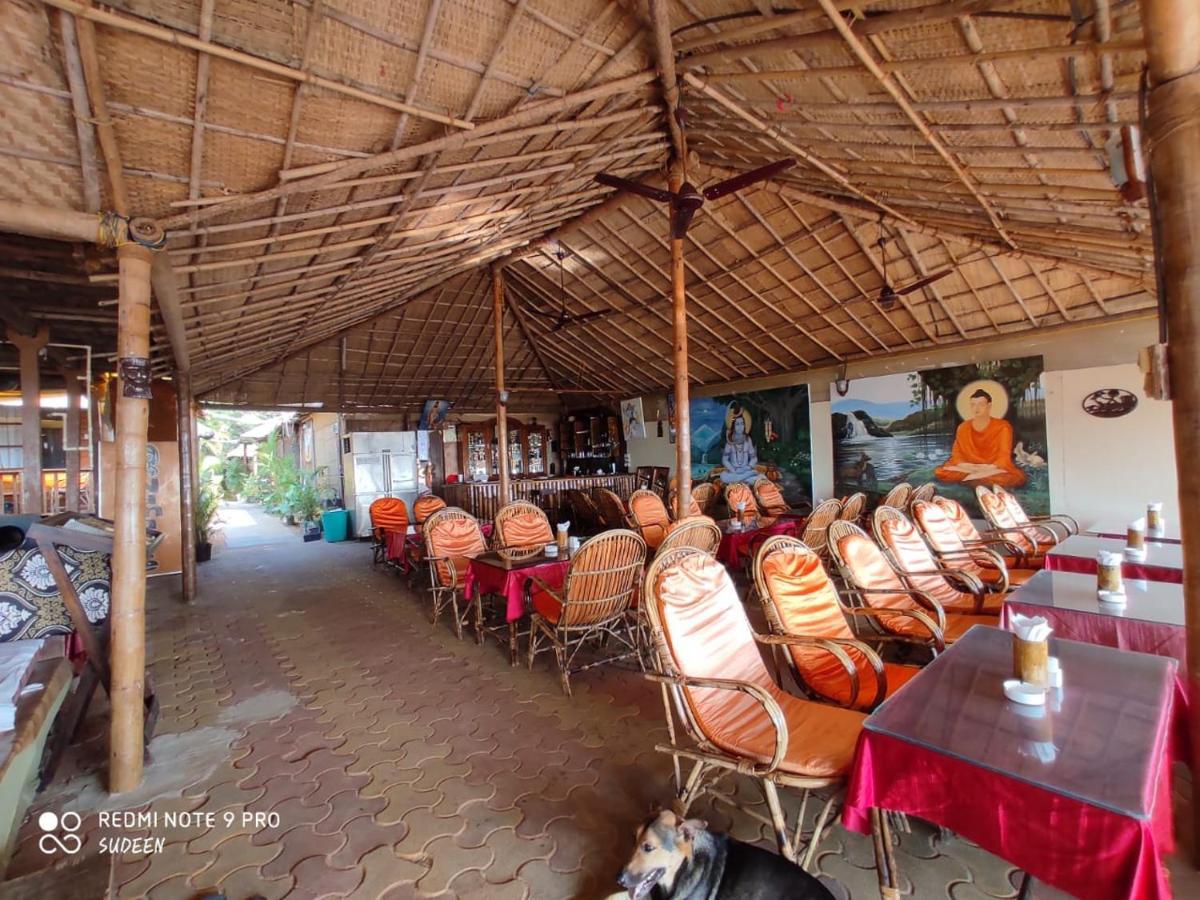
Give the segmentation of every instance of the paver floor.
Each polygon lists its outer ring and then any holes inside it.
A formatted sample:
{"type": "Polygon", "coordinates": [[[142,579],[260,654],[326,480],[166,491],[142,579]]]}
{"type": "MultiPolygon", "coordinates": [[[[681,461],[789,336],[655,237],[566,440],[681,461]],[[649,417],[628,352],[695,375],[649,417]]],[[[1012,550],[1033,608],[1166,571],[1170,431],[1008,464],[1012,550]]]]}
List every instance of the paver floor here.
{"type": "MultiPolygon", "coordinates": [[[[54,784],[34,802],[9,876],[65,862],[62,855],[41,852],[37,816],[44,811],[80,813],[81,855],[103,852],[101,840],[146,838],[158,842],[116,854],[118,896],[182,900],[217,889],[229,897],[601,898],[618,890],[614,878],[631,850],[633,829],[655,805],[671,801],[670,762],[652,748],[666,737],[659,696],[635,672],[597,669],[574,678],[575,696],[564,697],[544,655],[533,672],[509,667],[506,652],[495,642],[456,641],[447,624],[428,621],[428,599],[391,571],[372,569],[367,545],[287,542],[274,533],[265,545],[242,537],[201,567],[201,598],[190,608],[179,603],[176,578],[152,581],[149,600],[149,663],[163,707],[143,788],[120,798],[108,798],[96,777],[105,759],[104,700],[100,700],[54,784]],[[154,818],[116,822],[100,818],[124,807],[154,818]]],[[[1019,872],[966,842],[914,821],[897,850],[907,896],[962,900],[1015,896],[1019,872]]],[[[821,848],[817,866],[841,896],[878,897],[870,840],[835,827],[821,848]]],[[[708,806],[697,812],[715,827],[770,846],[769,832],[745,814],[708,806]]],[[[735,777],[730,787],[763,810],[753,783],[735,777]]],[[[1177,868],[1177,896],[1196,875],[1177,868]]],[[[1037,897],[1057,896],[1039,887],[1037,897]]]]}

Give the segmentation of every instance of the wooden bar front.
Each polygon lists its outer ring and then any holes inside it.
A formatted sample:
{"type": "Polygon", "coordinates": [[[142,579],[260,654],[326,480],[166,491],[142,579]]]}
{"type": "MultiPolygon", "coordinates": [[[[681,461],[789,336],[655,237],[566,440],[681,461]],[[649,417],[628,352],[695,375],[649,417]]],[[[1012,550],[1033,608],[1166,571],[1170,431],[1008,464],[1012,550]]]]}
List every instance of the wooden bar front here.
{"type": "MultiPolygon", "coordinates": [[[[635,487],[635,476],[631,474],[528,479],[514,479],[511,483],[512,500],[527,500],[551,512],[563,506],[566,490],[581,490],[586,492],[598,487],[614,491],[626,502],[635,487]]],[[[500,487],[497,481],[483,482],[464,482],[444,485],[438,491],[448,505],[462,508],[482,521],[491,521],[500,507],[500,487]]]]}

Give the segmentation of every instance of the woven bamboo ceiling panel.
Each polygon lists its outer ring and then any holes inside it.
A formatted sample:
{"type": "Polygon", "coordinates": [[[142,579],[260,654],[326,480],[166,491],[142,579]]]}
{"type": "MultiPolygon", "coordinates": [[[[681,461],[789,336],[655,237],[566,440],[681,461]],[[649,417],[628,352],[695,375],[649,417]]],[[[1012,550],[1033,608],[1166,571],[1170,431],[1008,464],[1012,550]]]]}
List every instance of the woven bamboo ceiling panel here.
{"type": "MultiPolygon", "coordinates": [[[[632,0],[126,0],[96,8],[70,0],[12,0],[0,6],[0,198],[153,217],[165,226],[180,288],[196,387],[211,399],[252,404],[322,403],[346,409],[414,407],[431,395],[483,410],[492,403],[490,262],[503,261],[506,280],[505,354],[512,388],[522,405],[629,394],[670,384],[667,219],[662,205],[595,184],[600,171],[661,185],[672,150],[648,10],[632,0]],[[604,315],[558,326],[561,311],[604,315]]],[[[686,251],[693,378],[708,384],[1140,312],[1155,306],[1148,205],[1124,200],[1113,184],[1105,142],[1138,119],[1138,79],[1144,60],[1136,4],[1095,0],[799,0],[786,6],[744,0],[670,0],[668,8],[690,180],[700,186],[787,156],[798,164],[771,183],[707,203],[694,220],[686,251]],[[875,301],[885,282],[899,287],[945,268],[952,274],[885,307],[875,301]]],[[[171,362],[165,331],[157,328],[153,354],[162,370],[171,362]]]]}

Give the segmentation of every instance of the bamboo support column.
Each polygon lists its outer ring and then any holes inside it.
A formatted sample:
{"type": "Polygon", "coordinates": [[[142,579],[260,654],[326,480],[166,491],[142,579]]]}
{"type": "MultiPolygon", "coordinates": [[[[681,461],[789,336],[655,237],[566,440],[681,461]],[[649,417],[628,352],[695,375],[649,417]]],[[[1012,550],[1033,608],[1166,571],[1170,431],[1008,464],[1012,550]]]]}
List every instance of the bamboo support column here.
{"type": "Polygon", "coordinates": [[[19,353],[19,371],[22,400],[21,413],[22,457],[21,486],[21,512],[26,514],[43,515],[42,455],[40,389],[40,355],[48,340],[48,332],[45,327],[39,328],[34,336],[26,335],[9,325],[7,336],[8,341],[17,346],[19,353]]]}
{"type": "Polygon", "coordinates": [[[494,322],[494,345],[496,394],[496,431],[500,502],[501,507],[510,501],[510,465],[508,452],[507,405],[504,377],[503,319],[504,315],[504,276],[502,267],[494,264],[492,270],[493,316],[494,322]]]}
{"type": "MultiPolygon", "coordinates": [[[[142,777],[144,728],[146,541],[146,467],[148,400],[125,395],[129,386],[123,377],[118,386],[116,406],[115,527],[112,561],[111,618],[111,729],[109,755],[109,792],[123,793],[137,787],[142,777]]],[[[150,313],[152,252],[139,244],[127,243],[118,248],[119,277],[118,357],[121,362],[133,359],[148,360],[150,313]]]]}
{"type": "MultiPolygon", "coordinates": [[[[1189,689],[1193,698],[1200,697],[1200,566],[1195,564],[1200,557],[1200,479],[1188,475],[1200,452],[1200,5],[1194,0],[1141,0],[1150,87],[1147,135],[1158,213],[1169,340],[1168,348],[1183,546],[1189,689]]],[[[1200,717],[1193,712],[1191,723],[1193,773],[1200,764],[1200,717]]],[[[1194,789],[1192,807],[1194,827],[1200,834],[1200,797],[1194,789]]],[[[1193,862],[1200,864],[1200,843],[1196,846],[1193,862]]]]}
{"type": "MultiPolygon", "coordinates": [[[[685,238],[672,238],[670,242],[671,265],[674,375],[674,386],[677,429],[676,446],[677,518],[683,518],[688,514],[691,498],[691,465],[687,321],[684,259],[683,255],[685,238]]],[[[671,191],[679,191],[683,182],[682,164],[677,161],[670,171],[669,186],[671,191]]]]}
{"type": "Polygon", "coordinates": [[[82,373],[74,368],[62,367],[60,371],[65,383],[66,401],[67,405],[64,424],[64,444],[66,489],[65,510],[71,512],[80,512],[80,500],[81,460],[82,456],[81,403],[82,391],[79,379],[82,373]]]}
{"type": "Polygon", "coordinates": [[[197,537],[195,527],[194,506],[198,497],[195,491],[196,481],[193,475],[196,465],[196,450],[193,443],[192,420],[192,395],[189,373],[177,372],[175,378],[177,417],[177,432],[180,469],[180,511],[182,535],[182,555],[181,576],[183,599],[189,604],[195,599],[197,587],[196,558],[195,550],[197,537]]]}

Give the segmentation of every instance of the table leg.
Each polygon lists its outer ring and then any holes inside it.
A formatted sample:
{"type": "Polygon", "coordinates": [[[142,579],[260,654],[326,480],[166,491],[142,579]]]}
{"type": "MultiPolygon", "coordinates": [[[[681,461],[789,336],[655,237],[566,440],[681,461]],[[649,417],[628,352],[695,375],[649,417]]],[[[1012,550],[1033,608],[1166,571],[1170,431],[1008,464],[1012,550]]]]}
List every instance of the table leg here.
{"type": "Polygon", "coordinates": [[[513,621],[508,622],[510,661],[510,666],[515,667],[518,663],[518,634],[517,623],[513,621]]]}
{"type": "Polygon", "coordinates": [[[1027,900],[1031,896],[1033,879],[1028,872],[1023,872],[1021,882],[1017,896],[1018,900],[1027,900]]]}
{"type": "Polygon", "coordinates": [[[891,830],[886,811],[876,808],[871,808],[872,832],[881,900],[899,900],[898,877],[893,851],[891,830]]]}

